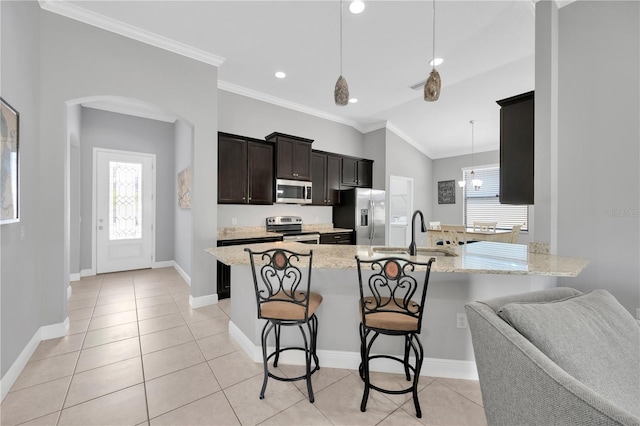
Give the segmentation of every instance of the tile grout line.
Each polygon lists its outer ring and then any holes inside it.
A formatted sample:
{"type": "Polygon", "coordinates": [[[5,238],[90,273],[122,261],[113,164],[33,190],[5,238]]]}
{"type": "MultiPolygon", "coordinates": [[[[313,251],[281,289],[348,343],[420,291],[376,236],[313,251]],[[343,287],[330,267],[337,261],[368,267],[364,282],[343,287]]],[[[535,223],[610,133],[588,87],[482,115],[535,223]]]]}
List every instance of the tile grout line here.
{"type": "Polygon", "coordinates": [[[56,425],[58,425],[62,416],[62,412],[65,408],[64,409],[69,393],[70,389],[75,377],[77,368],[82,351],[87,337],[88,329],[93,319],[93,313],[97,305],[97,301],[100,296],[100,293],[102,290],[104,280],[103,276],[100,281],[100,288],[98,292],[98,296],[96,298],[96,302],[93,306],[92,312],[87,330],[83,335],[82,343],[79,350],[69,383],[66,390],[65,395],[56,420],[56,425]]]}
{"type": "Polygon", "coordinates": [[[133,278],[134,300],[136,308],[136,325],[138,333],[138,341],[140,353],[140,357],[142,378],[143,387],[145,400],[146,420],[147,424],[150,424],[150,418],[148,396],[146,382],[146,378],[144,366],[144,360],[142,346],[141,341],[140,326],[140,322],[137,308],[138,304],[136,296],[136,290],[135,275],[133,278]]]}

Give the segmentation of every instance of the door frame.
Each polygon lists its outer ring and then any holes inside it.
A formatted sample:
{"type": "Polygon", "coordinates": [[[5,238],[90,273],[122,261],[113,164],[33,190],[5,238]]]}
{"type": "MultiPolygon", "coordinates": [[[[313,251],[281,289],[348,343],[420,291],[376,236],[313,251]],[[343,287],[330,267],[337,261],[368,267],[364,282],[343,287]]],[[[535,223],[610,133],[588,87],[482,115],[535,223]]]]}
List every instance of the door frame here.
{"type": "Polygon", "coordinates": [[[152,224],[151,240],[152,268],[156,261],[156,202],[156,170],[155,166],[156,162],[156,154],[133,151],[127,151],[95,147],[93,148],[92,171],[92,228],[91,237],[92,259],[92,275],[97,275],[97,173],[98,175],[97,162],[98,152],[109,154],[133,155],[150,157],[152,161],[152,172],[151,170],[152,180],[151,186],[152,194],[152,211],[151,215],[153,223],[152,224]]]}

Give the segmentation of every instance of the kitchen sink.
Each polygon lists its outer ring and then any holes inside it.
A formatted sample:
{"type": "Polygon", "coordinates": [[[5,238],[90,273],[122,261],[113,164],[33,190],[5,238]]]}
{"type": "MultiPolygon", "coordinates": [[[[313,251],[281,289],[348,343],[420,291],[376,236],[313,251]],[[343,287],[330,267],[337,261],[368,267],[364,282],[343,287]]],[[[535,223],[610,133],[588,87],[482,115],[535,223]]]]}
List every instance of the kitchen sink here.
{"type": "MultiPolygon", "coordinates": [[[[420,247],[416,249],[418,255],[431,256],[459,256],[453,250],[445,248],[431,247],[420,247]]],[[[374,253],[389,255],[409,255],[409,250],[405,247],[398,247],[378,246],[371,249],[374,253]]]]}

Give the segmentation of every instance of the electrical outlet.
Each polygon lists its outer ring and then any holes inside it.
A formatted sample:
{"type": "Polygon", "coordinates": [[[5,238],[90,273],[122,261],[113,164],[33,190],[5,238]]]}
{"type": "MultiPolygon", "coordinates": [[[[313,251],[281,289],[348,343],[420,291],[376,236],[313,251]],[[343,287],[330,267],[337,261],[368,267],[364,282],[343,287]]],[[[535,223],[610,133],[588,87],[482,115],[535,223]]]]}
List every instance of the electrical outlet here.
{"type": "Polygon", "coordinates": [[[237,217],[236,219],[235,217],[231,219],[232,226],[233,224],[234,226],[237,225],[237,217]]]}
{"type": "Polygon", "coordinates": [[[467,318],[465,313],[457,313],[456,324],[457,328],[460,328],[464,329],[468,328],[467,318]]]}

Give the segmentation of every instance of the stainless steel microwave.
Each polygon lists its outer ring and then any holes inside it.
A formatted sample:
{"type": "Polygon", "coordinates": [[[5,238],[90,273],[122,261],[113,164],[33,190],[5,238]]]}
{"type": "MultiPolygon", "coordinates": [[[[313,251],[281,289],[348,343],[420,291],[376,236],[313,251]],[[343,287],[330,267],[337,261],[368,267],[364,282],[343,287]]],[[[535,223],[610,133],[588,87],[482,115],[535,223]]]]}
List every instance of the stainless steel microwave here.
{"type": "Polygon", "coordinates": [[[276,182],[276,203],[303,204],[311,204],[312,200],[312,183],[309,181],[297,181],[293,180],[277,179],[276,182]]]}

